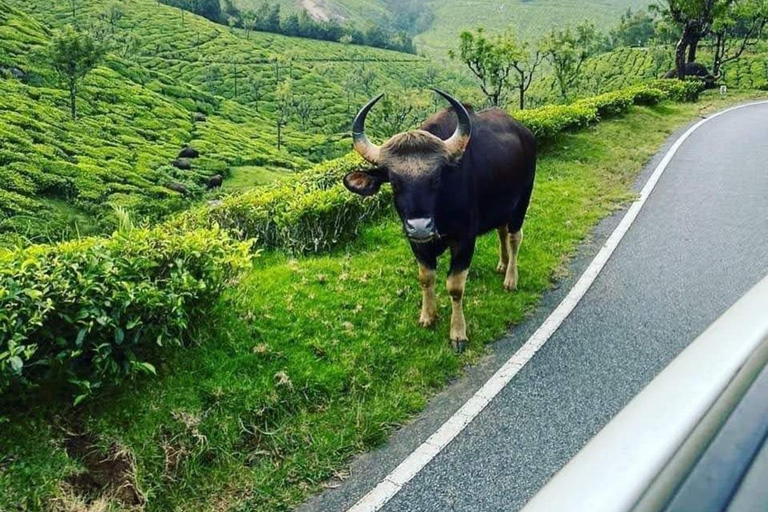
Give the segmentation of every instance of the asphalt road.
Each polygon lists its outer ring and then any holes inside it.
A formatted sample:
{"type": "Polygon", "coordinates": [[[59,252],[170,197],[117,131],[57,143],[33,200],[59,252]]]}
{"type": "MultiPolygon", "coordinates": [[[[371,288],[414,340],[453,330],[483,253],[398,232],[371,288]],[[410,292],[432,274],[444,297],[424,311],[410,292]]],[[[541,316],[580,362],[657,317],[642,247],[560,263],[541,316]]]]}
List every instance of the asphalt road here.
{"type": "MultiPolygon", "coordinates": [[[[768,272],[768,103],[731,111],[701,126],[679,149],[636,220],[584,298],[540,351],[466,429],[382,508],[384,512],[517,511],[562,466],[693,339],[768,272]]],[[[546,297],[540,312],[496,346],[495,354],[458,383],[437,397],[418,420],[399,431],[385,447],[354,462],[349,479],[301,507],[301,511],[344,511],[371,489],[458,408],[508,356],[522,344],[572,284],[573,277],[546,297]]],[[[616,215],[600,224],[591,243],[571,268],[575,278],[619,220],[616,215]]],[[[660,155],[640,177],[637,187],[641,187],[660,155]]]]}

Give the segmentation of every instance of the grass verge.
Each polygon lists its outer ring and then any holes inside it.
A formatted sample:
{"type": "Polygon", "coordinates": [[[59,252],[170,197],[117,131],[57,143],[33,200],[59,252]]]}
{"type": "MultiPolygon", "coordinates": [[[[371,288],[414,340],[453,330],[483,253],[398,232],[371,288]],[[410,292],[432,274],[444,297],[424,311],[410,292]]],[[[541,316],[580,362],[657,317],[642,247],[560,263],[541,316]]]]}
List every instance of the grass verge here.
{"type": "Polygon", "coordinates": [[[103,395],[98,401],[73,409],[56,400],[39,401],[32,411],[5,403],[0,410],[0,510],[88,510],[88,503],[105,504],[105,511],[140,507],[148,511],[191,510],[277,511],[289,509],[342,469],[350,456],[385,441],[388,433],[426,405],[427,398],[483,353],[484,346],[527,315],[598,220],[630,198],[630,186],[641,167],[671,132],[702,114],[740,99],[707,97],[700,104],[664,104],[653,107],[633,107],[629,114],[575,133],[563,134],[549,144],[542,155],[520,258],[520,291],[506,294],[494,269],[497,258],[495,236],[480,239],[467,287],[465,309],[472,343],[466,355],[457,358],[447,343],[449,310],[446,292],[438,293],[440,320],[434,331],[417,327],[419,295],[414,261],[394,219],[364,229],[359,240],[330,254],[294,260],[278,253],[264,254],[248,277],[219,302],[208,329],[200,334],[196,347],[176,351],[158,371],[158,378],[103,395]]]}

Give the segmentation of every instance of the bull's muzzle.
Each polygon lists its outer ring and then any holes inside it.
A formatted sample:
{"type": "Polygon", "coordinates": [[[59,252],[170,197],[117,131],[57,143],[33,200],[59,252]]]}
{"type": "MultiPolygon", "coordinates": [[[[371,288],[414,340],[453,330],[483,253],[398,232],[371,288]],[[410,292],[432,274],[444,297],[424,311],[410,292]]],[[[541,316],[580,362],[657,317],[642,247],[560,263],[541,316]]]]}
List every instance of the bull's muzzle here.
{"type": "Polygon", "coordinates": [[[426,242],[431,240],[437,236],[434,219],[430,218],[417,218],[413,219],[405,219],[405,231],[408,238],[415,242],[426,242]]]}

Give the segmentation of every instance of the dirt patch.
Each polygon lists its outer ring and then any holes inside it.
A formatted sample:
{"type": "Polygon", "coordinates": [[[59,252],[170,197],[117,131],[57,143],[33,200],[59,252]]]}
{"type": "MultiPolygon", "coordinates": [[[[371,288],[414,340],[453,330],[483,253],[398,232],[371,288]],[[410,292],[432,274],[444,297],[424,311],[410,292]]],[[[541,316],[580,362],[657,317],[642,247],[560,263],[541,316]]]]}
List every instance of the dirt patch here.
{"type": "Polygon", "coordinates": [[[325,5],[322,0],[302,0],[301,5],[314,19],[321,21],[329,21],[335,17],[325,5]]]}
{"type": "Polygon", "coordinates": [[[77,460],[84,466],[84,471],[72,475],[66,479],[64,497],[68,494],[76,501],[95,508],[80,509],[76,508],[61,508],[58,510],[101,510],[100,504],[112,501],[128,507],[138,507],[144,504],[144,497],[138,488],[135,478],[135,459],[130,452],[113,443],[105,450],[99,447],[94,437],[88,434],[75,434],[69,433],[65,441],[65,449],[69,457],[77,460]]]}

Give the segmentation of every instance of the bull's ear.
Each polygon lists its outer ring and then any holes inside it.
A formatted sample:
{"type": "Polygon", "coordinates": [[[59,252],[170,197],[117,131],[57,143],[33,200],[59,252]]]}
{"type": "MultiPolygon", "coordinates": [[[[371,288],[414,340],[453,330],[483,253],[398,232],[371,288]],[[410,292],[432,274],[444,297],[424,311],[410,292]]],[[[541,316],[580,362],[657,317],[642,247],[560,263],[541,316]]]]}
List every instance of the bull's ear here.
{"type": "Polygon", "coordinates": [[[343,179],[343,183],[347,189],[362,196],[370,196],[377,193],[383,183],[388,181],[388,174],[385,169],[377,168],[366,171],[356,171],[348,173],[343,179]]]}

